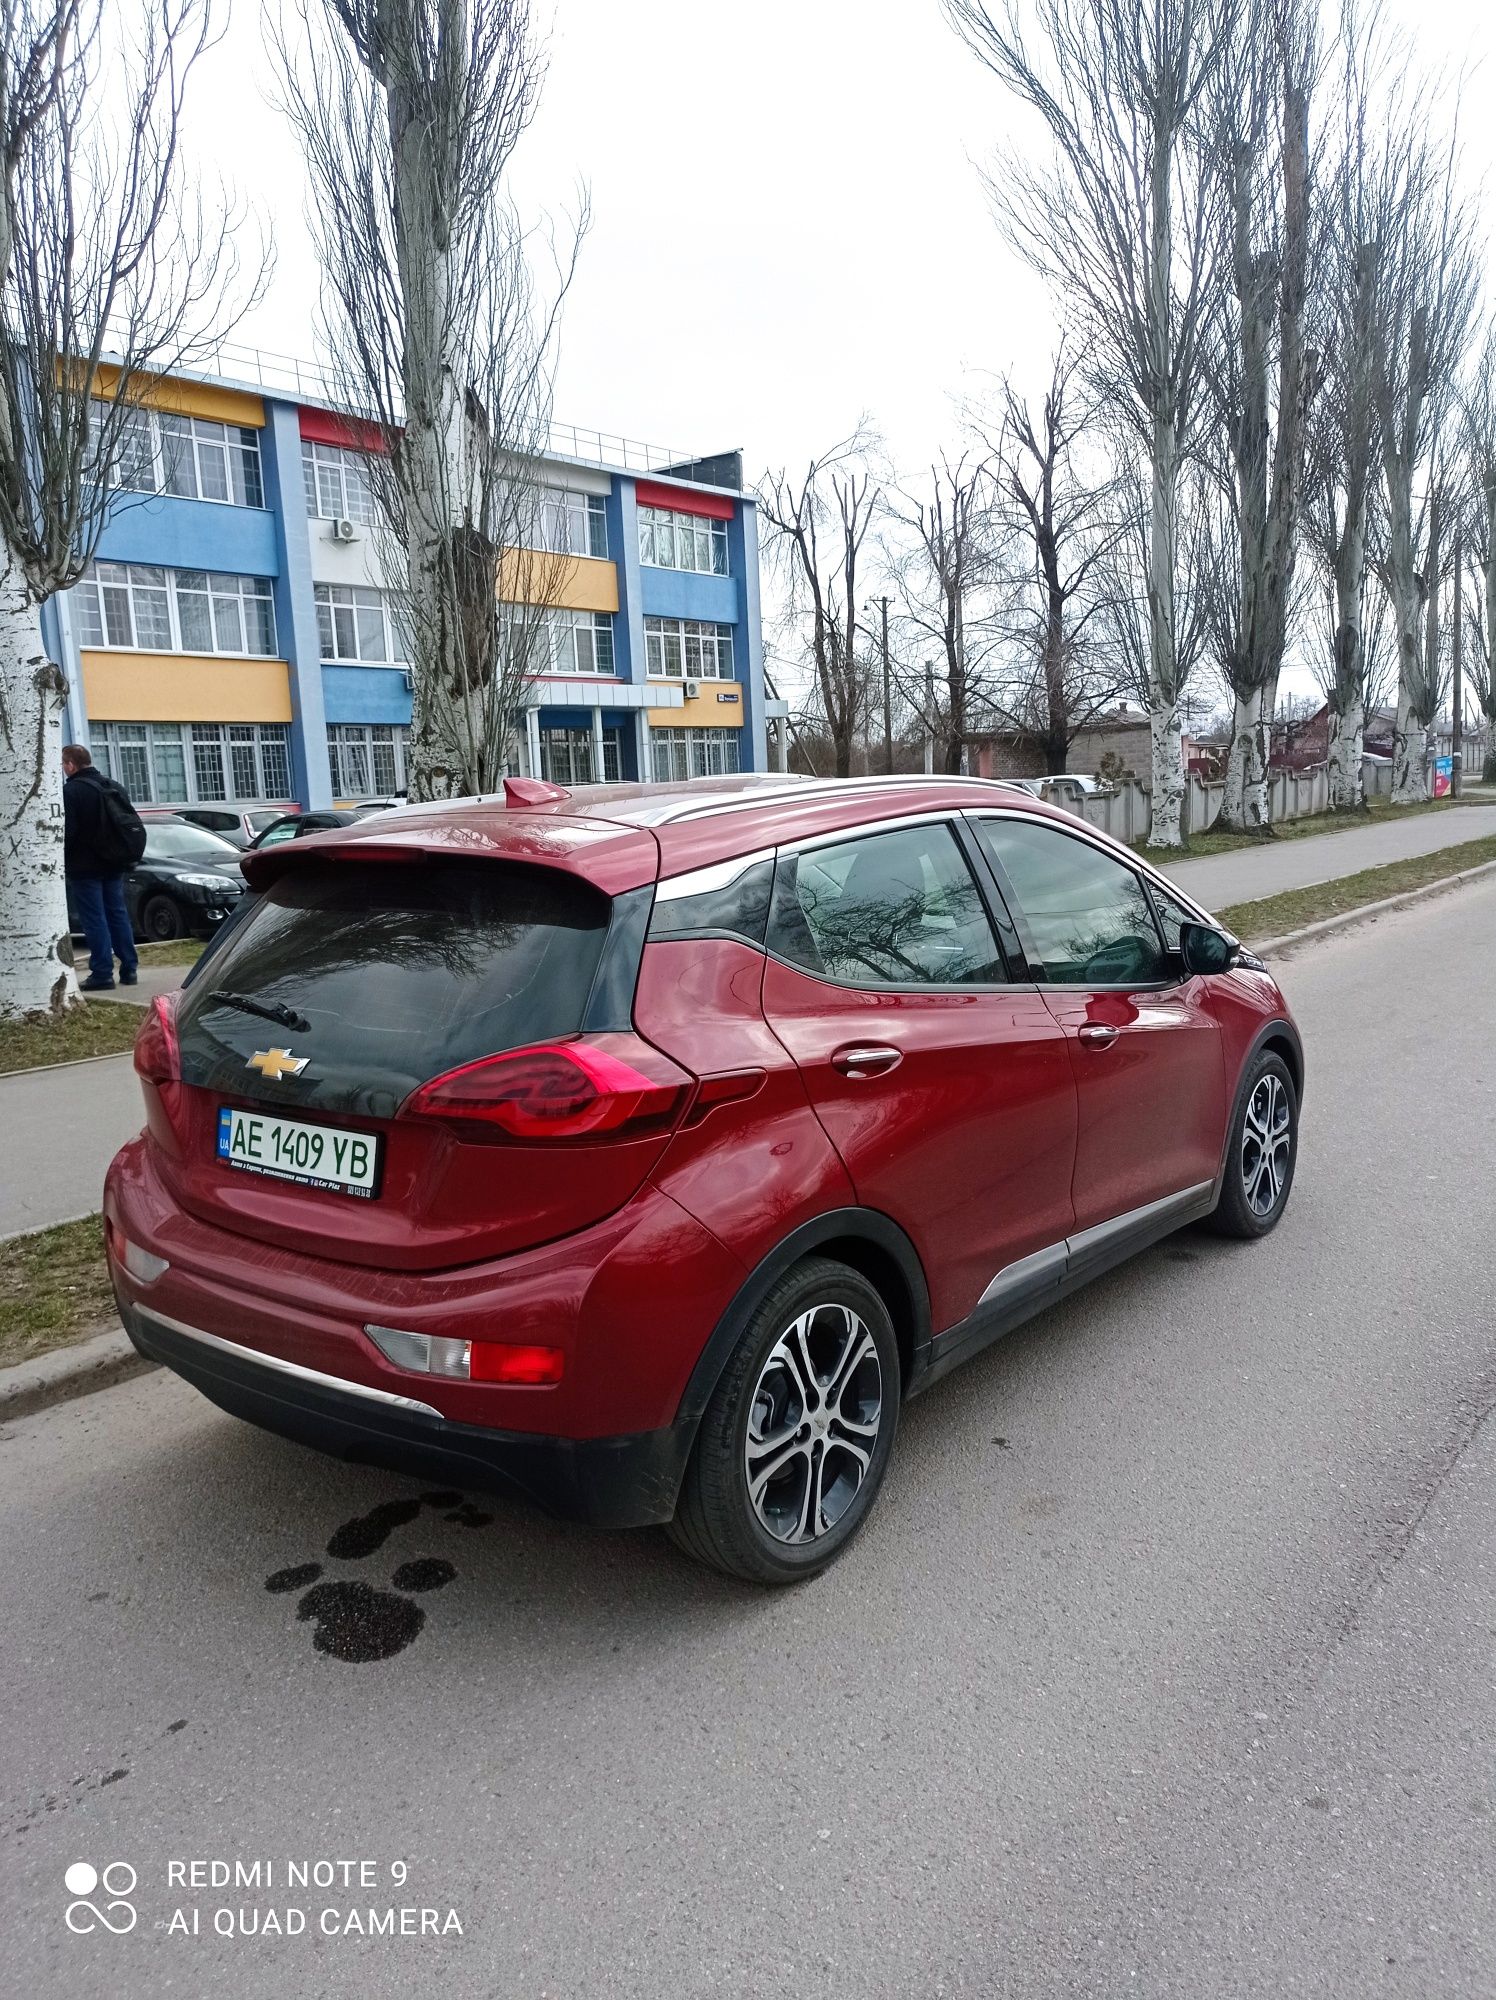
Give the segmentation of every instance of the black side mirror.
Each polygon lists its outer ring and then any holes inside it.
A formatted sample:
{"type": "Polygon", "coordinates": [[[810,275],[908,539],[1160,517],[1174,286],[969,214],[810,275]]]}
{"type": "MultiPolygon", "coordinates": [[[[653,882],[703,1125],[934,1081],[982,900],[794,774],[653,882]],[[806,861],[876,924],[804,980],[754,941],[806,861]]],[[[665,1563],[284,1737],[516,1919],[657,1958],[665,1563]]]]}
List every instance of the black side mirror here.
{"type": "Polygon", "coordinates": [[[1178,949],[1186,972],[1192,975],[1207,975],[1225,973],[1236,963],[1238,947],[1235,940],[1225,933],[1205,924],[1187,922],[1181,926],[1178,949]]]}

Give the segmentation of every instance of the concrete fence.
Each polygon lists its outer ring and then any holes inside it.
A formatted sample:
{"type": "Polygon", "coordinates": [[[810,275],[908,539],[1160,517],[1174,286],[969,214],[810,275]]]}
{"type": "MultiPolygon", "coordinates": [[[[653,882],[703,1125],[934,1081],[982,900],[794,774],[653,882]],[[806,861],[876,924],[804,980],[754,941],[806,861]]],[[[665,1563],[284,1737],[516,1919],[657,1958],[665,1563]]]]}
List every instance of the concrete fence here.
{"type": "MultiPolygon", "coordinates": [[[[1125,843],[1144,839],[1150,829],[1149,791],[1142,781],[1128,778],[1106,793],[1087,795],[1080,810],[1089,822],[1125,843]]],[[[1329,806],[1328,769],[1322,765],[1297,772],[1278,770],[1271,772],[1269,784],[1271,820],[1277,822],[1325,813],[1329,806]]],[[[1224,802],[1225,783],[1190,774],[1183,803],[1183,825],[1186,836],[1207,831],[1217,820],[1224,802]]],[[[1367,797],[1391,797],[1391,765],[1367,759],[1363,765],[1363,780],[1367,797]]]]}

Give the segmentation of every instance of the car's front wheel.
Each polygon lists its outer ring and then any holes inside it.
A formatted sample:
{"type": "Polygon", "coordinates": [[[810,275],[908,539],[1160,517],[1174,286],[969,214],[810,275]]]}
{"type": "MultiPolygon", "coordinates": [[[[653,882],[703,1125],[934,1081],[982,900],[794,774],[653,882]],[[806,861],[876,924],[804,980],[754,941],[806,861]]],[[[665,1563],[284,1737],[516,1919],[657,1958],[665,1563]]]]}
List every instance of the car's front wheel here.
{"type": "Polygon", "coordinates": [[[901,1382],[896,1336],[887,1308],[872,1284],[850,1268],[826,1258],[809,1258],[785,1275],[758,1307],[730,1360],[703,1417],[671,1529],[675,1542],[700,1561],[746,1580],[768,1584],[793,1583],[825,1569],[865,1521],[882,1482],[897,1427],[901,1382]]]}
{"type": "Polygon", "coordinates": [[[151,942],[168,942],[184,937],[187,927],[180,907],[173,898],[164,894],[155,894],[147,899],[142,909],[140,927],[145,939],[151,942]]]}
{"type": "Polygon", "coordinates": [[[1299,1117],[1297,1092],[1291,1073],[1281,1057],[1266,1051],[1255,1057],[1239,1091],[1228,1146],[1221,1195],[1209,1222],[1218,1234],[1248,1241],[1265,1235],[1279,1222],[1291,1192],[1296,1163],[1299,1117]]]}

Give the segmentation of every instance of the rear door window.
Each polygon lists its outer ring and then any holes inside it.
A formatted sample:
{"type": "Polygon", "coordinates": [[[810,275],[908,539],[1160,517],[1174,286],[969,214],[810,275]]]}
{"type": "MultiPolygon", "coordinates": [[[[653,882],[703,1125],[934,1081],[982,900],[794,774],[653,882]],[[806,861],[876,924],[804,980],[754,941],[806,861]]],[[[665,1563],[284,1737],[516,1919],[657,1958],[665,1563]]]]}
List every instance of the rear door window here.
{"type": "MultiPolygon", "coordinates": [[[[352,1109],[387,1118],[415,1085],[467,1061],[579,1031],[607,932],[611,904],[601,891],[556,871],[494,862],[328,862],[287,869],[184,994],[179,1027],[184,1080],[240,1095],[267,1095],[247,1060],[257,1051],[277,1045],[308,1061],[294,1088],[297,1106],[352,1109]]],[[[268,1093],[288,1101],[284,1085],[268,1093]]]]}
{"type": "Polygon", "coordinates": [[[939,985],[1004,982],[1008,975],[974,877],[948,824],[931,824],[869,835],[779,858],[767,942],[778,955],[833,980],[852,984],[939,985]]]}

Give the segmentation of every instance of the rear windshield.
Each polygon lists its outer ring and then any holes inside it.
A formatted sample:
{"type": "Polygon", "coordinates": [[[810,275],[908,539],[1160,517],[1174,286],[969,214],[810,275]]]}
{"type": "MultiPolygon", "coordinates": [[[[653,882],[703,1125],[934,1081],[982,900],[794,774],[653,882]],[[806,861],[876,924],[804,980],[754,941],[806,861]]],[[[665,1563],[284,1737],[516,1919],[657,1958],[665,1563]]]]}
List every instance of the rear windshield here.
{"type": "Polygon", "coordinates": [[[184,1078],[229,1093],[388,1116],[417,1083],[484,1056],[579,1030],[604,941],[611,904],[598,890],[553,871],[499,863],[330,862],[288,869],[185,991],[179,1022],[184,1078]],[[308,1061],[291,1091],[280,1081],[267,1090],[247,1059],[274,1045],[308,1061]]]}

